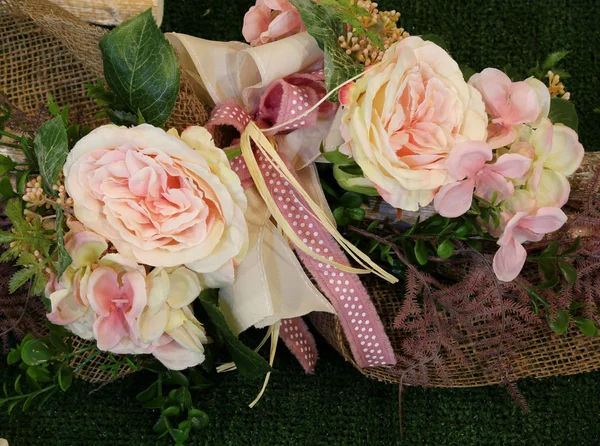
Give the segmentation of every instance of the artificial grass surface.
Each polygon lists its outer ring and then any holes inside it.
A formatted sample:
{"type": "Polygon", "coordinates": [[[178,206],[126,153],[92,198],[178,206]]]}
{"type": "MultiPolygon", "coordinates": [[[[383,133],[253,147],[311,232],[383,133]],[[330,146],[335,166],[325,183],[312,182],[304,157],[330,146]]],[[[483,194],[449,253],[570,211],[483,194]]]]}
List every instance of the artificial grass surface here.
{"type": "MultiPolygon", "coordinates": [[[[600,443],[600,373],[520,382],[519,386],[531,409],[531,414],[523,415],[505,391],[498,387],[467,389],[430,389],[408,388],[403,395],[403,416],[404,436],[401,441],[398,426],[398,386],[377,383],[362,376],[321,340],[320,357],[315,376],[306,375],[281,345],[267,393],[255,409],[246,406],[254,398],[262,382],[249,381],[232,374],[223,376],[214,387],[196,397],[197,405],[211,415],[211,425],[195,437],[195,444],[226,445],[324,445],[594,445],[600,443]]],[[[455,58],[477,70],[490,66],[503,67],[508,63],[524,72],[553,50],[567,49],[572,52],[563,64],[573,77],[566,83],[580,116],[581,141],[589,149],[600,149],[600,116],[591,111],[600,105],[598,82],[600,75],[600,3],[593,0],[450,0],[380,1],[381,9],[399,9],[402,13],[402,25],[413,34],[436,33],[444,38],[455,58]]],[[[18,410],[10,417],[0,411],[0,436],[8,439],[11,445],[134,445],[171,444],[168,440],[157,441],[151,427],[157,417],[139,406],[134,396],[149,383],[149,375],[141,373],[92,393],[96,387],[77,381],[68,394],[55,396],[42,411],[23,414],[18,410]]],[[[228,0],[201,1],[167,0],[163,30],[181,32],[217,40],[241,39],[242,15],[253,2],[228,0]]],[[[1,360],[0,373],[5,377],[6,366],[1,360]]]]}

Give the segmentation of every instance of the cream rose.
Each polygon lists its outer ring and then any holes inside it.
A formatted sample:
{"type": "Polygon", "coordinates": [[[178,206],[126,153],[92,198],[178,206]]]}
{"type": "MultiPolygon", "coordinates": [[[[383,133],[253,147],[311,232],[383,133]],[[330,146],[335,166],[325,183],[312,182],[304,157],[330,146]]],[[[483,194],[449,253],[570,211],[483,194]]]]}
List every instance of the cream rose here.
{"type": "Polygon", "coordinates": [[[431,202],[438,188],[452,181],[445,168],[445,160],[458,141],[485,141],[488,119],[480,93],[466,83],[456,62],[441,47],[417,37],[408,37],[389,49],[381,63],[369,68],[363,77],[340,92],[340,100],[345,109],[340,130],[345,141],[339,150],[353,158],[386,201],[397,208],[415,211],[431,202]]]}
{"type": "Polygon", "coordinates": [[[245,218],[246,199],[238,177],[230,168],[225,154],[215,146],[208,131],[201,127],[190,127],[183,132],[180,138],[175,131],[166,132],[146,124],[131,129],[109,125],[96,129],[77,143],[69,155],[64,168],[65,186],[74,203],[74,215],[89,229],[109,240],[121,254],[143,264],[159,267],[172,267],[183,265],[202,274],[207,286],[218,287],[233,281],[233,268],[241,259],[247,250],[248,234],[245,218]]]}

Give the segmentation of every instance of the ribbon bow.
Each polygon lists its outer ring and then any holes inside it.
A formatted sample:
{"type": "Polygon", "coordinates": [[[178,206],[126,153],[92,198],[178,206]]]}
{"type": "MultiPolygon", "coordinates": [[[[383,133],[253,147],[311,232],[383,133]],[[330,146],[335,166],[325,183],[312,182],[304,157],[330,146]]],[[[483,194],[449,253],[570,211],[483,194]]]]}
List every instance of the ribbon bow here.
{"type": "Polygon", "coordinates": [[[358,273],[374,272],[391,281],[395,280],[339,234],[325,200],[313,162],[320,155],[319,148],[332,129],[334,105],[326,102],[308,113],[325,94],[321,70],[323,55],[316,42],[307,32],[257,47],[251,47],[239,42],[214,42],[172,32],[166,36],[179,52],[183,68],[194,78],[197,94],[208,104],[217,104],[207,125],[209,130],[221,125],[234,126],[241,134],[240,143],[243,157],[232,160],[232,167],[247,188],[248,206],[247,215],[251,248],[237,269],[235,283],[221,290],[221,305],[233,330],[240,332],[252,326],[263,327],[282,321],[280,335],[308,373],[314,370],[317,354],[313,338],[301,317],[313,311],[336,312],[342,326],[358,367],[393,365],[396,361],[390,342],[367,292],[359,279],[358,273]],[[353,268],[341,247],[360,264],[365,268],[353,268]],[[308,270],[327,298],[311,283],[302,266],[308,270]],[[293,244],[302,265],[293,252],[289,242],[293,244]]]}

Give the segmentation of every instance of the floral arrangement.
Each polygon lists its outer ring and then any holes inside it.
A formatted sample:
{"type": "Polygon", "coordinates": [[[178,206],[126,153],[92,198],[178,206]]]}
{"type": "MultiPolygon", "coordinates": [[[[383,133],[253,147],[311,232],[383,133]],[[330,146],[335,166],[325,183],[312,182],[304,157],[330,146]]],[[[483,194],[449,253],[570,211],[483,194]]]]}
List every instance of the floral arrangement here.
{"type": "Polygon", "coordinates": [[[554,53],[528,77],[516,80],[495,67],[477,73],[453,60],[439,36],[411,36],[398,26],[399,12],[381,11],[370,0],[258,0],[245,16],[243,34],[249,44],[214,42],[174,33],[164,37],[147,11],[109,32],[100,40],[105,80],[86,86],[88,94],[102,108],[93,130],[70,119],[68,104],[61,108],[49,93],[49,118],[41,124],[20,119],[18,109],[3,101],[2,145],[16,150],[16,156],[0,156],[0,189],[11,228],[0,232],[0,242],[8,246],[0,258],[21,267],[10,280],[11,293],[24,286],[45,303],[49,330],[45,336],[28,335],[8,354],[8,364],[18,364],[22,372],[0,402],[11,411],[68,389],[73,377],[85,371],[95,356],[107,355],[115,375],[144,368],[157,374],[157,380],[137,398],[161,416],[155,430],[181,444],[209,421],[206,414],[195,407],[191,392],[208,386],[207,372],[235,370],[248,377],[265,377],[264,392],[280,336],[308,373],[313,372],[317,358],[315,341],[302,317],[317,310],[337,315],[358,367],[391,367],[399,362],[359,274],[372,273],[406,291],[406,301],[396,325],[409,325],[419,303],[452,286],[451,298],[467,300],[478,286],[457,276],[452,259],[463,257],[490,267],[480,277],[528,297],[557,333],[564,333],[572,321],[589,336],[597,336],[596,319],[575,314],[579,307],[553,308],[542,296],[578,281],[573,259],[581,250],[581,239],[551,244],[541,254],[528,248],[565,225],[571,177],[581,165],[585,153],[577,134],[577,114],[560,79],[559,63],[567,53],[554,53]],[[168,127],[180,90],[181,77],[191,73],[199,86],[196,92],[213,110],[205,126],[190,121],[185,129],[168,127]],[[251,327],[266,328],[272,345],[268,361],[238,340],[238,334],[251,327]],[[397,212],[397,221],[370,221],[365,214],[369,197],[377,197],[397,212]],[[538,264],[545,282],[535,285],[522,271],[527,261],[538,264]]]}

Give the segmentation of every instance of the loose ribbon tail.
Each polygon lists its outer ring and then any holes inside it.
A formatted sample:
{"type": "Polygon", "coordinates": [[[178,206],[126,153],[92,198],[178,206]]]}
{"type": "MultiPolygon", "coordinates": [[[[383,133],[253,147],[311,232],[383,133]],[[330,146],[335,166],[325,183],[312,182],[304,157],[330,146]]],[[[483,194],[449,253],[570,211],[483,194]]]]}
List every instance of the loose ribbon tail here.
{"type": "Polygon", "coordinates": [[[314,373],[316,362],[318,357],[317,352],[316,343],[305,322],[301,317],[289,319],[283,319],[279,335],[282,339],[288,348],[297,359],[306,372],[310,374],[314,373]]]}
{"type": "Polygon", "coordinates": [[[391,282],[398,281],[373,262],[363,253],[343,238],[321,210],[306,193],[267,139],[251,121],[241,139],[242,154],[260,193],[279,226],[294,244],[301,259],[335,309],[358,366],[365,367],[396,364],[396,359],[388,337],[366,290],[357,274],[373,272],[391,282]],[[352,268],[340,245],[356,260],[369,269],[352,268]],[[260,150],[256,158],[251,147],[252,139],[260,150]]]}

